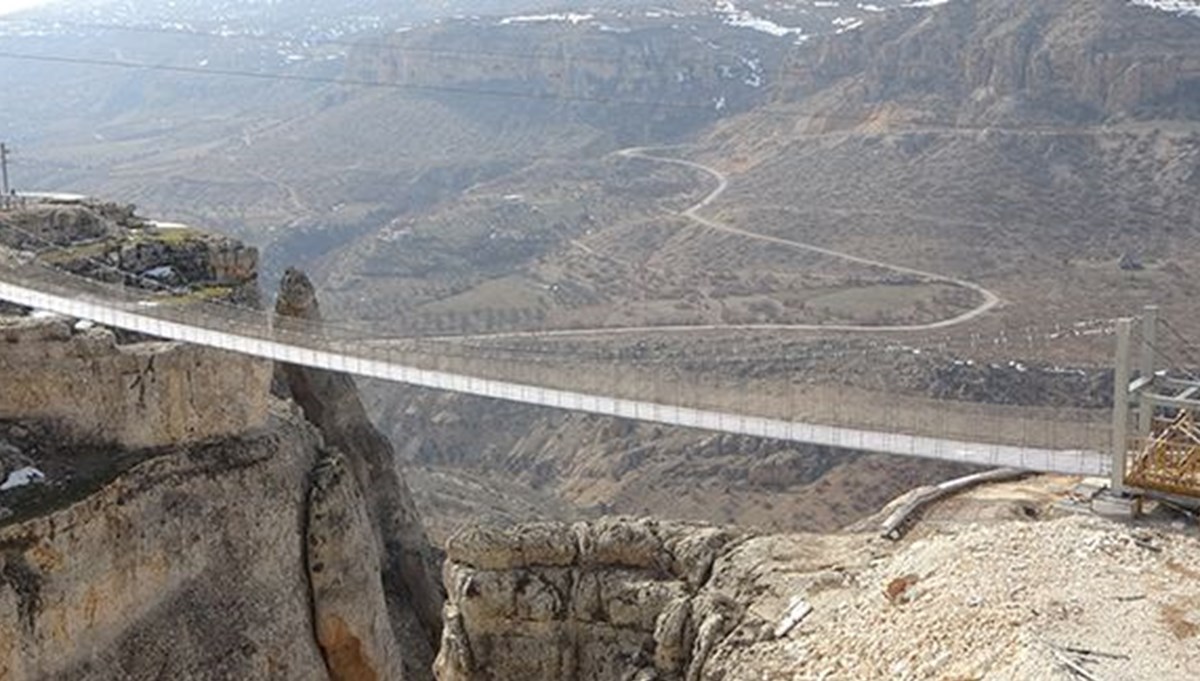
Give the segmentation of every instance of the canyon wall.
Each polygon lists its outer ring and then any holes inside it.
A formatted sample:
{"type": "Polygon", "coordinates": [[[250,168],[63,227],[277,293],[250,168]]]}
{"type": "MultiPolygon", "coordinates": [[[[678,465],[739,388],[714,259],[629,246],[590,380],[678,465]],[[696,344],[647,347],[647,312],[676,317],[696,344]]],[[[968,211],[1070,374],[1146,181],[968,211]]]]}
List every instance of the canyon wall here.
{"type": "Polygon", "coordinates": [[[72,319],[0,318],[0,372],[4,384],[0,394],[0,419],[39,419],[56,423],[75,440],[110,443],[133,449],[174,446],[240,434],[264,426],[268,415],[267,390],[271,375],[271,363],[250,357],[178,343],[158,342],[117,345],[113,332],[85,325],[75,326],[72,319]]]}
{"type": "Polygon", "coordinates": [[[199,678],[325,679],[325,665],[313,638],[309,586],[305,566],[305,501],[309,474],[320,452],[317,433],[289,408],[280,403],[266,428],[223,441],[181,447],[136,466],[74,504],[0,529],[0,678],[12,681],[30,679],[199,678]]]}

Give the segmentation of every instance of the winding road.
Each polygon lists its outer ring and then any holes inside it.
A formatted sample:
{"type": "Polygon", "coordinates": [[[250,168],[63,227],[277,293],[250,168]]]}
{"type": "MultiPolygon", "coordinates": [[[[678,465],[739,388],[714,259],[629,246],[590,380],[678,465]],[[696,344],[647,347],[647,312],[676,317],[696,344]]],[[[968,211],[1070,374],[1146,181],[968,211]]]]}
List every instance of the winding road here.
{"type": "Polygon", "coordinates": [[[953,317],[933,322],[903,325],[759,323],[735,324],[657,325],[576,328],[535,331],[518,331],[439,336],[431,340],[531,338],[613,335],[648,333],[669,333],[741,330],[764,331],[824,331],[866,333],[901,332],[918,332],[942,329],[966,323],[988,312],[1001,303],[1000,297],[983,286],[966,280],[860,256],[804,242],[744,230],[703,216],[699,213],[716,201],[729,187],[729,178],[715,168],[696,162],[671,157],[654,155],[651,151],[663,147],[634,147],[614,152],[617,156],[681,166],[707,174],[716,180],[717,186],[697,203],[677,214],[708,229],[775,244],[796,250],[816,253],[854,263],[914,276],[929,282],[944,283],[974,291],[982,298],[979,305],[953,317]]]}

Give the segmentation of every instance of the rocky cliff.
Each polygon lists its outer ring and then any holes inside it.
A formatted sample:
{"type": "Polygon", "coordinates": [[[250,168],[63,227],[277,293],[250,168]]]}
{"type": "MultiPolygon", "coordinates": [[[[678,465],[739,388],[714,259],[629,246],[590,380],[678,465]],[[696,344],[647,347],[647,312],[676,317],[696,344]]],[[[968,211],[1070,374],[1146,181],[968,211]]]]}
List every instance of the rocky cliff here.
{"type": "Polygon", "coordinates": [[[388,602],[378,567],[381,563],[381,549],[368,513],[363,490],[350,470],[343,455],[335,454],[322,461],[314,471],[308,502],[307,552],[306,561],[313,599],[316,639],[323,653],[332,678],[336,681],[419,678],[428,673],[413,661],[424,662],[426,657],[420,647],[404,646],[394,632],[387,608],[381,606],[388,602]],[[418,674],[405,674],[405,660],[418,674]]]}
{"type": "MultiPolygon", "coordinates": [[[[0,527],[0,679],[223,678],[323,679],[325,666],[314,640],[308,576],[305,569],[305,501],[310,473],[320,454],[316,432],[285,404],[276,404],[269,425],[236,437],[164,450],[75,502],[18,523],[0,527]]],[[[71,489],[52,479],[39,491],[47,496],[70,499],[71,489]]]]}
{"type": "Polygon", "coordinates": [[[892,544],[872,534],[762,534],[650,521],[618,520],[576,524],[532,524],[501,530],[467,528],[448,542],[446,628],[437,669],[442,680],[571,679],[586,681],[671,679],[740,681],[801,678],[900,679],[988,678],[1039,679],[1068,678],[1080,667],[1101,678],[1190,680],[1200,671],[1194,649],[1200,614],[1200,584],[1191,565],[1200,558],[1195,523],[1159,509],[1137,527],[1063,510],[1074,482],[1053,477],[982,488],[934,508],[908,539],[892,544]],[[1111,626],[1117,612],[1126,628],[1111,626]]]}
{"type": "Polygon", "coordinates": [[[1181,17],[1118,0],[1075,0],[996,2],[989,0],[958,0],[930,9],[897,9],[851,33],[821,40],[812,52],[798,53],[782,91],[785,100],[808,100],[805,107],[827,120],[829,128],[845,128],[852,120],[867,121],[871,115],[902,116],[917,122],[949,121],[989,125],[1088,124],[1134,119],[1196,118],[1200,113],[1196,87],[1200,80],[1200,57],[1195,50],[1198,19],[1181,17]]]}
{"type": "MultiPolygon", "coordinates": [[[[205,348],[117,334],[89,323],[7,308],[0,322],[0,616],[0,679],[227,678],[371,680],[431,678],[434,647],[440,634],[441,589],[435,580],[440,558],[429,545],[407,489],[395,469],[391,445],[370,425],[349,377],[283,366],[278,398],[270,395],[271,364],[205,348]]],[[[281,312],[313,317],[319,312],[302,276],[290,275],[281,298],[281,312]]],[[[251,262],[207,252],[205,277],[224,270],[240,287],[256,280],[251,262]]],[[[29,226],[52,235],[70,231],[72,223],[51,221],[29,226]]],[[[160,253],[173,271],[190,271],[170,248],[160,253]]],[[[71,233],[60,248],[81,249],[79,233],[71,233]]],[[[92,225],[93,211],[81,208],[74,216],[92,225]]],[[[0,227],[0,236],[32,233],[0,227]]],[[[80,262],[95,262],[75,249],[80,262]]]]}
{"type": "Polygon", "coordinates": [[[477,679],[697,679],[715,645],[743,620],[745,608],[727,594],[708,588],[715,560],[744,538],[736,532],[652,521],[607,520],[579,525],[553,524],[531,525],[507,531],[471,528],[456,535],[448,544],[446,626],[436,671],[442,681],[477,679]]]}
{"type": "Polygon", "coordinates": [[[60,318],[0,317],[0,371],[4,376],[4,388],[0,393],[0,419],[30,419],[54,422],[68,439],[113,444],[132,449],[176,446],[241,434],[264,426],[267,418],[267,388],[271,375],[271,363],[245,356],[176,343],[158,342],[119,344],[113,331],[60,318]]]}
{"type": "MultiPolygon", "coordinates": [[[[427,675],[441,629],[442,594],[436,579],[439,559],[433,552],[407,483],[398,471],[394,450],[388,439],[371,424],[351,376],[289,364],[279,366],[285,392],[300,405],[308,419],[320,429],[327,445],[346,453],[347,474],[363,492],[374,541],[380,551],[375,557],[391,615],[390,622],[402,642],[409,679],[427,675]]],[[[293,269],[285,273],[276,307],[279,315],[319,321],[321,314],[314,289],[304,274],[293,269]]],[[[363,558],[371,566],[372,558],[363,558]]]]}
{"type": "Polygon", "coordinates": [[[672,139],[729,114],[765,102],[767,80],[774,77],[791,43],[761,31],[731,31],[715,16],[647,12],[629,27],[613,28],[600,21],[502,21],[462,18],[390,36],[387,50],[361,49],[353,55],[347,71],[355,77],[392,83],[446,103],[476,119],[504,122],[505,128],[518,128],[520,120],[536,121],[550,130],[567,120],[598,129],[621,141],[640,142],[672,139]],[[464,99],[460,94],[481,92],[493,95],[492,101],[482,108],[474,97],[464,99]]]}
{"type": "Polygon", "coordinates": [[[85,199],[66,203],[37,201],[0,214],[0,245],[36,255],[45,262],[87,278],[170,294],[180,298],[224,299],[241,304],[258,305],[258,250],[235,239],[194,229],[183,225],[157,222],[138,216],[135,207],[85,199]]]}

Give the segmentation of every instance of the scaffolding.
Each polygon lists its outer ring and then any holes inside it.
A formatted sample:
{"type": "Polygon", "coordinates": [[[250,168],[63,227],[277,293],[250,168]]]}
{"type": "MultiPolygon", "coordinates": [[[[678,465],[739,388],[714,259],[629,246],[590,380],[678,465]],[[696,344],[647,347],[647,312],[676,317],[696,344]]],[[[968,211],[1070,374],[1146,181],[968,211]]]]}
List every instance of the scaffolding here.
{"type": "Polygon", "coordinates": [[[1114,380],[1113,444],[1112,489],[1131,493],[1156,493],[1200,500],[1200,425],[1196,422],[1200,411],[1200,380],[1175,378],[1155,369],[1158,309],[1150,305],[1142,315],[1141,348],[1137,378],[1131,378],[1131,342],[1132,320],[1119,320],[1117,327],[1117,351],[1114,380]]]}

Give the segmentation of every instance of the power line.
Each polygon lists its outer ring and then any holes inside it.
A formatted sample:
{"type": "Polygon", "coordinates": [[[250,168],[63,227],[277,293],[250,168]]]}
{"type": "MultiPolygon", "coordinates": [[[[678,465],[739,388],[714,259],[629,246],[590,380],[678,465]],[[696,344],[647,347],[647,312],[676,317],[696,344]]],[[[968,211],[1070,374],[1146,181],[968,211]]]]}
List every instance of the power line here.
{"type": "MultiPolygon", "coordinates": [[[[49,26],[65,26],[83,29],[119,32],[167,35],[267,43],[272,45],[293,44],[311,48],[327,46],[429,55],[469,58],[487,57],[520,61],[543,61],[554,55],[484,50],[459,50],[411,45],[401,45],[380,41],[327,38],[309,39],[280,33],[208,31],[190,28],[147,25],[80,22],[75,21],[25,20],[14,18],[0,18],[0,22],[39,24],[49,26]]],[[[565,61],[604,64],[627,64],[628,60],[589,53],[577,54],[561,54],[565,61]]]]}
{"type": "Polygon", "coordinates": [[[602,96],[568,95],[546,92],[523,92],[442,85],[422,84],[352,78],[337,78],[308,75],[275,73],[230,69],[161,64],[80,57],[45,55],[0,51],[0,58],[24,61],[181,73],[193,75],[235,77],[265,80],[373,88],[384,88],[425,93],[446,94],[585,103],[615,106],[624,105],[674,109],[715,111],[713,106],[668,101],[636,100],[602,96]]]}
{"type": "MultiPolygon", "coordinates": [[[[586,103],[713,111],[714,105],[608,97],[482,89],[448,85],[420,84],[368,79],[342,78],[175,65],[81,57],[0,52],[0,58],[172,72],[199,75],[222,76],[365,87],[376,87],[427,92],[586,103]]],[[[481,50],[459,50],[408,45],[398,45],[386,42],[327,39],[310,40],[287,35],[256,32],[219,32],[180,27],[59,20],[34,20],[0,16],[0,23],[27,23],[101,30],[264,42],[277,46],[281,43],[295,43],[308,47],[330,46],[475,59],[483,57],[539,62],[561,56],[565,63],[628,64],[629,60],[595,55],[565,54],[557,55],[481,50]]],[[[949,122],[924,121],[919,126],[979,132],[992,131],[1041,134],[1078,131],[1079,127],[1029,126],[1021,128],[963,124],[957,121],[949,122]]],[[[794,121],[803,120],[831,121],[856,124],[864,122],[862,117],[831,114],[803,114],[759,108],[756,113],[794,121]]]]}
{"type": "MultiPolygon", "coordinates": [[[[237,77],[265,81],[291,82],[369,88],[380,88],[430,94],[445,94],[554,102],[583,103],[610,106],[629,106],[713,113],[716,109],[712,103],[699,104],[664,100],[641,100],[616,97],[561,94],[552,92],[528,92],[448,85],[424,84],[344,77],[345,78],[152,63],[122,60],[32,54],[0,50],[0,59],[146,71],[155,71],[203,76],[237,77]]],[[[931,129],[952,130],[958,132],[996,132],[1038,135],[1057,134],[1074,135],[1106,132],[1106,125],[1083,129],[1079,126],[1036,126],[1010,127],[961,123],[957,121],[923,121],[914,124],[912,128],[885,131],[889,133],[925,132],[931,129]]],[[[806,113],[760,108],[754,110],[756,115],[793,122],[804,121],[862,124],[865,117],[823,113],[806,113]]],[[[796,133],[797,137],[839,134],[846,131],[834,131],[830,133],[796,133]]]]}

